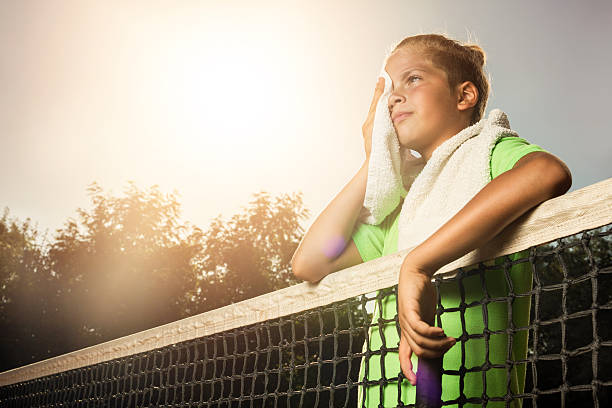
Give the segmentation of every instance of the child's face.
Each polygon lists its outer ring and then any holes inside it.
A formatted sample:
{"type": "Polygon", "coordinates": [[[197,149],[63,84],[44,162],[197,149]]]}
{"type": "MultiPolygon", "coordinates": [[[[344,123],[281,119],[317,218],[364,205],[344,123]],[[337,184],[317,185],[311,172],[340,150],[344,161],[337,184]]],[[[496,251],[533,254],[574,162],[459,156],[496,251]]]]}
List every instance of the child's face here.
{"type": "Polygon", "coordinates": [[[434,149],[444,141],[457,133],[465,127],[464,121],[458,109],[458,96],[450,89],[446,73],[432,64],[429,60],[411,48],[402,48],[394,53],[387,61],[386,69],[393,82],[392,92],[389,97],[388,103],[391,115],[400,145],[417,151],[428,160],[434,149]],[[405,112],[409,114],[397,118],[396,114],[405,112]]]}

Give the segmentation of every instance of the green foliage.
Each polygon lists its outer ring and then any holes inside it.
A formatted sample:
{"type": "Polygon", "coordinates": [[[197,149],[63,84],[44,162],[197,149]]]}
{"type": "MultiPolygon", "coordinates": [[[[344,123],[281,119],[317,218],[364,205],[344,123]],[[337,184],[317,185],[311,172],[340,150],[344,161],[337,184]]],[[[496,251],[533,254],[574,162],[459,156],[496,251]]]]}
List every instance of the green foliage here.
{"type": "Polygon", "coordinates": [[[57,293],[58,308],[63,311],[58,331],[76,335],[70,349],[139,331],[184,317],[189,307],[190,292],[194,290],[196,274],[191,261],[201,249],[202,233],[200,229],[179,222],[179,204],[175,195],[161,193],[156,185],[144,191],[130,183],[123,197],[115,197],[106,193],[95,182],[87,189],[94,207],[90,210],[78,209],[78,220],[69,219],[57,233],[49,251],[50,266],[62,284],[57,293]]]}
{"type": "Polygon", "coordinates": [[[243,213],[236,214],[227,222],[218,217],[214,219],[204,239],[204,248],[199,265],[202,271],[198,286],[199,311],[208,310],[263,294],[298,282],[293,276],[290,267],[292,257],[301,239],[303,232],[299,222],[308,216],[308,210],[303,208],[301,194],[297,194],[293,196],[283,195],[272,200],[267,192],[255,193],[253,199],[243,213]]]}
{"type": "Polygon", "coordinates": [[[41,342],[41,334],[49,329],[52,324],[48,318],[52,310],[48,289],[53,287],[57,282],[56,277],[49,273],[43,237],[29,219],[22,222],[9,217],[9,212],[6,208],[0,220],[0,348],[2,352],[2,366],[15,361],[24,363],[48,357],[52,354],[51,349],[41,342]]]}
{"type": "Polygon", "coordinates": [[[0,320],[2,364],[0,371],[130,334],[271,291],[295,283],[290,267],[290,260],[302,236],[299,221],[309,213],[302,206],[301,194],[281,196],[273,199],[265,192],[257,193],[242,214],[236,214],[228,222],[215,218],[206,232],[180,220],[180,205],[175,194],[162,194],[157,186],[142,190],[130,182],[121,197],[106,193],[96,182],[87,189],[92,205],[90,209],[78,209],[76,219],[70,218],[55,232],[52,242],[39,244],[40,236],[29,220],[21,223],[8,218],[8,209],[0,220],[0,320]]]}

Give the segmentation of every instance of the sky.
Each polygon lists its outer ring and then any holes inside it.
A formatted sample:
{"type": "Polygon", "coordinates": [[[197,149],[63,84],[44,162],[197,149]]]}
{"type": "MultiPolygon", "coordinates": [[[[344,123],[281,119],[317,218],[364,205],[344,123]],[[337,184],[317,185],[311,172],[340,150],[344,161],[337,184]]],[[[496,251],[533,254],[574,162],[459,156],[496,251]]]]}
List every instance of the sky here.
{"type": "Polygon", "coordinates": [[[104,190],[119,195],[131,180],[142,189],[157,184],[162,192],[177,192],[182,206],[182,219],[205,229],[217,215],[227,219],[247,205],[255,192],[266,191],[273,195],[302,192],[305,204],[313,216],[303,224],[306,228],[360,168],[364,158],[362,131],[386,49],[408,35],[435,32],[480,45],[485,50],[492,91],[486,110],[502,108],[520,136],[561,158],[573,172],[573,191],[612,176],[612,138],[607,120],[611,115],[612,2],[492,1],[254,1],[52,1],[10,0],[0,2],[0,208],[9,207],[11,217],[29,218],[51,234],[80,208],[92,208],[85,188],[95,180],[104,190]]]}

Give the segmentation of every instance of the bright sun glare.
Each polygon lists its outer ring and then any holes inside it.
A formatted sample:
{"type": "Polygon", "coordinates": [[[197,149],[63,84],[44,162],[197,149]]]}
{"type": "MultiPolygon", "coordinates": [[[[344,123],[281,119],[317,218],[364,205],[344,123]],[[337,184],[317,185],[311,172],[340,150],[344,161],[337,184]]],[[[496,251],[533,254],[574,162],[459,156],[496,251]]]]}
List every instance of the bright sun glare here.
{"type": "Polygon", "coordinates": [[[184,145],[181,154],[194,155],[211,149],[216,152],[241,156],[270,147],[286,138],[282,130],[290,118],[290,105],[287,100],[286,89],[292,69],[288,64],[294,64],[282,44],[269,38],[231,38],[219,34],[222,40],[208,41],[200,39],[174,41],[163,55],[164,60],[155,74],[158,78],[160,99],[166,101],[163,114],[168,115],[167,119],[177,143],[184,145]]]}

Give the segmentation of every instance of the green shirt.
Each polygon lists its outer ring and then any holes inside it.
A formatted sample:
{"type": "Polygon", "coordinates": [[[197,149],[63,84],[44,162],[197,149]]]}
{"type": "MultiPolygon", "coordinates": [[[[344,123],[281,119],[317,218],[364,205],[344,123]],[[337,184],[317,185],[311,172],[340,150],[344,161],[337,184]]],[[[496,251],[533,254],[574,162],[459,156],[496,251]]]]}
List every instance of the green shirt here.
{"type": "MultiPolygon", "coordinates": [[[[504,330],[508,327],[508,313],[506,300],[482,304],[484,294],[479,274],[462,279],[465,295],[464,304],[478,303],[461,311],[445,312],[441,315],[442,325],[447,336],[460,337],[464,331],[468,334],[484,334],[483,312],[487,314],[489,330],[504,330]],[[462,326],[462,313],[464,317],[465,327],[462,326]]],[[[353,232],[352,238],[364,262],[397,252],[398,234],[398,221],[403,199],[396,209],[379,225],[357,224],[353,232]]],[[[484,383],[482,371],[465,373],[463,392],[466,398],[482,396],[485,382],[487,397],[504,396],[507,392],[507,373],[510,369],[510,384],[512,393],[524,392],[525,364],[517,364],[504,368],[488,368],[484,383]]],[[[507,358],[508,335],[502,334],[490,334],[488,357],[484,338],[470,338],[463,343],[465,350],[465,368],[480,367],[487,363],[505,365],[507,358]]],[[[395,407],[398,403],[398,389],[397,378],[400,368],[397,352],[388,352],[370,356],[368,367],[368,380],[383,378],[396,380],[384,385],[382,407],[395,407]],[[381,368],[384,362],[384,374],[381,368]]],[[[491,179],[511,169],[520,158],[533,151],[545,151],[540,147],[529,143],[521,138],[509,136],[501,138],[494,147],[491,157],[491,179]]],[[[525,296],[514,299],[512,310],[514,327],[524,329],[514,333],[512,340],[511,361],[525,359],[527,350],[530,298],[525,296]]],[[[488,298],[506,297],[509,290],[503,271],[504,256],[487,263],[488,266],[500,265],[484,273],[488,298]]],[[[386,348],[396,348],[400,342],[395,322],[388,322],[372,327],[369,334],[369,350],[380,350],[384,343],[386,348]]],[[[531,288],[532,276],[530,264],[525,262],[513,265],[509,271],[515,294],[528,292],[531,288]]],[[[441,301],[444,308],[458,308],[461,304],[461,294],[457,281],[441,284],[440,291],[441,301]]],[[[392,319],[397,315],[395,294],[384,297],[381,304],[376,306],[371,324],[376,324],[379,318],[392,319]]],[[[443,375],[442,388],[442,399],[446,402],[460,397],[460,375],[443,375]]],[[[458,342],[443,356],[443,370],[459,370],[462,359],[462,342],[458,342]]],[[[377,386],[367,386],[365,407],[379,407],[381,389],[377,386]]],[[[402,380],[401,400],[406,404],[414,404],[415,388],[408,381],[402,380]]],[[[508,256],[512,260],[526,257],[526,251],[508,256]]],[[[504,402],[489,402],[489,406],[505,406],[504,402]]],[[[362,361],[360,380],[365,376],[364,362],[362,361]]],[[[417,357],[413,354],[412,360],[415,371],[417,366],[417,357]]],[[[362,396],[360,391],[358,405],[361,406],[362,396]]],[[[466,406],[483,406],[467,404],[466,406]]]]}

